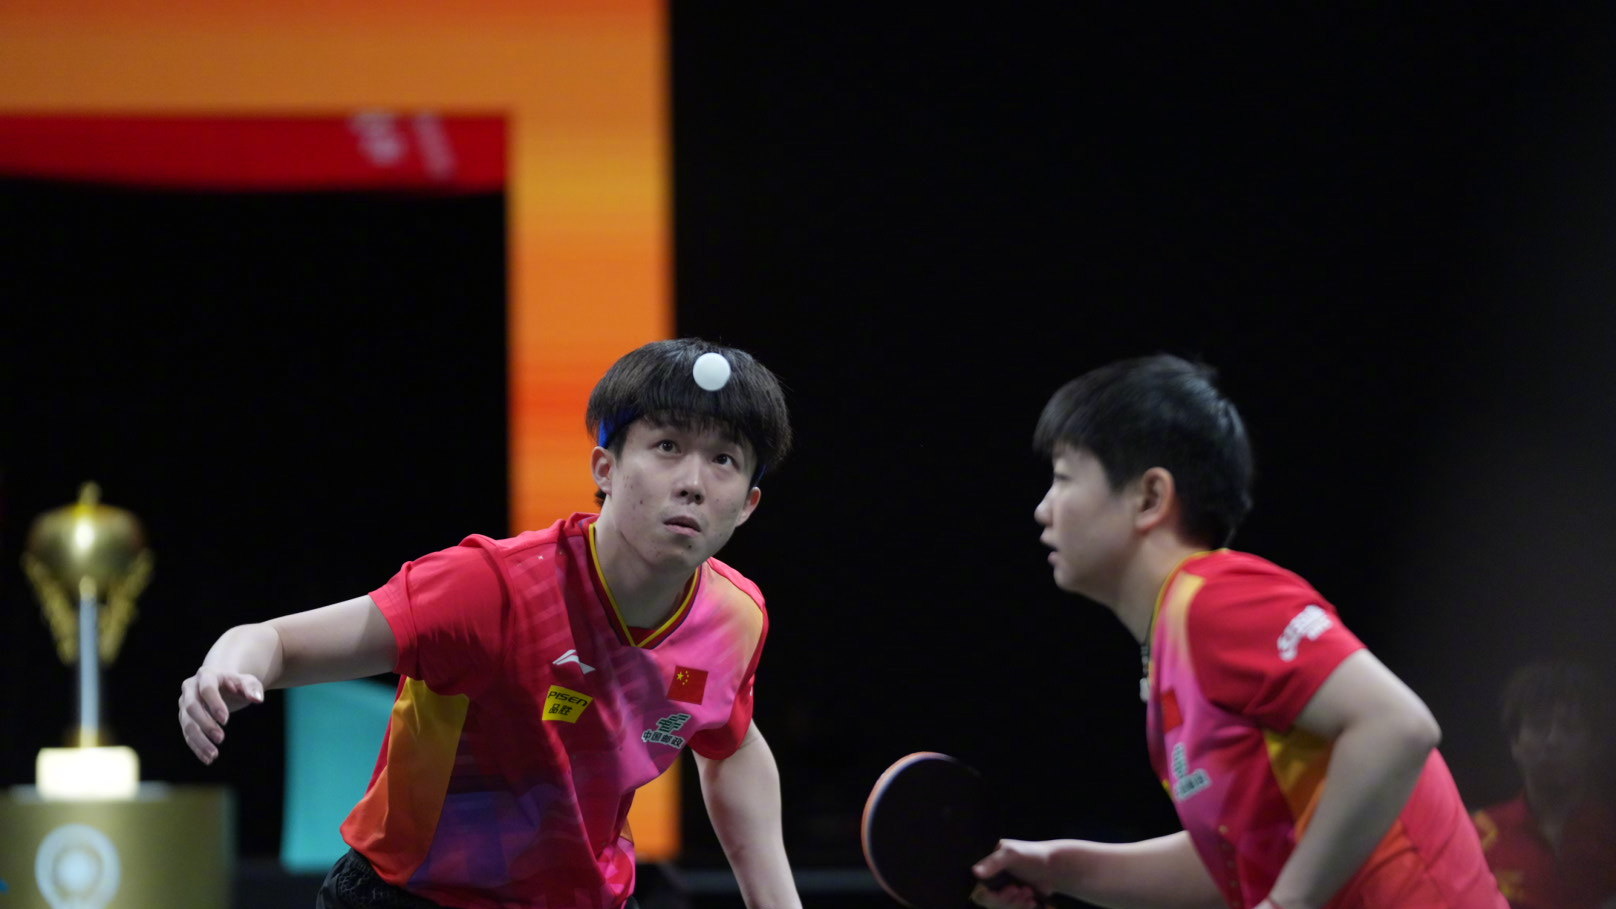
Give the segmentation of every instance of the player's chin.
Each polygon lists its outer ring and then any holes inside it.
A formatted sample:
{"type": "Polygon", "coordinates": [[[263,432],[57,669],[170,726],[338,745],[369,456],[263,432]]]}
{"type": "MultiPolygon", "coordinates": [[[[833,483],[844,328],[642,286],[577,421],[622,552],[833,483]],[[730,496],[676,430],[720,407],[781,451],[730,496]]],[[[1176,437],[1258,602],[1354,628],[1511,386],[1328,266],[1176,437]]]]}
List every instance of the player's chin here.
{"type": "Polygon", "coordinates": [[[673,541],[665,554],[666,566],[669,570],[693,571],[715,553],[719,547],[713,545],[712,541],[703,537],[682,537],[673,541]]]}
{"type": "Polygon", "coordinates": [[[723,549],[733,535],[734,527],[721,527],[715,526],[707,529],[694,543],[694,548],[703,553],[703,559],[716,554],[723,549]]]}
{"type": "Polygon", "coordinates": [[[1064,569],[1059,565],[1055,565],[1052,571],[1052,579],[1057,588],[1067,593],[1080,593],[1079,582],[1070,571],[1064,569]]]}

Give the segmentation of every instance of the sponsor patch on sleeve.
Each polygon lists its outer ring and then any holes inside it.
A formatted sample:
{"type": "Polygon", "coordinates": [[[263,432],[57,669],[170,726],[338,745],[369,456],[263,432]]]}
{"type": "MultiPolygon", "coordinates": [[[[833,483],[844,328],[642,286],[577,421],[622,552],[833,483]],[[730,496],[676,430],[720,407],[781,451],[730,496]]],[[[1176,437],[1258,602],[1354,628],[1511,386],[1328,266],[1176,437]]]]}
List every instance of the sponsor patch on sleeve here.
{"type": "Polygon", "coordinates": [[[1277,641],[1278,652],[1281,659],[1286,662],[1294,661],[1297,657],[1301,643],[1305,641],[1316,641],[1325,632],[1333,627],[1334,623],[1325,610],[1316,604],[1312,604],[1305,607],[1298,615],[1294,617],[1277,641]]]}

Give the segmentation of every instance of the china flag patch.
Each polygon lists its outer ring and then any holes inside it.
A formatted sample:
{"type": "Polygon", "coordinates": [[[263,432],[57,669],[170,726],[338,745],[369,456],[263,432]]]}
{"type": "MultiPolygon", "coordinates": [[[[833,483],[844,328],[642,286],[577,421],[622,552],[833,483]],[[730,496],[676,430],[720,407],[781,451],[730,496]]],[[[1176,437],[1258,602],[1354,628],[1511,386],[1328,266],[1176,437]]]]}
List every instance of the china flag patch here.
{"type": "Polygon", "coordinates": [[[696,704],[702,704],[708,675],[706,670],[676,666],[668,692],[668,699],[696,704]]]}
{"type": "Polygon", "coordinates": [[[1173,731],[1183,725],[1182,714],[1174,690],[1170,688],[1163,693],[1160,703],[1162,727],[1164,733],[1173,731]]]}

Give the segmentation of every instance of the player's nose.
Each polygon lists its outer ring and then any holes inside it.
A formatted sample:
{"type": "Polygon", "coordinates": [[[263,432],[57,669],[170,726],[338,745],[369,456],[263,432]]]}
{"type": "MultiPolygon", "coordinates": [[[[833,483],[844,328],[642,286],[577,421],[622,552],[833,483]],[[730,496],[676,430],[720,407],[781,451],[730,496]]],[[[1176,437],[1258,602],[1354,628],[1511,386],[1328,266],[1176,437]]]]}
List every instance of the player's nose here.
{"type": "Polygon", "coordinates": [[[1051,511],[1047,492],[1035,507],[1033,514],[1034,521],[1042,526],[1047,528],[1051,523],[1049,518],[1051,511]]]}
{"type": "Polygon", "coordinates": [[[686,458],[675,477],[675,494],[677,498],[700,504],[705,498],[704,480],[700,462],[694,458],[686,458]]]}

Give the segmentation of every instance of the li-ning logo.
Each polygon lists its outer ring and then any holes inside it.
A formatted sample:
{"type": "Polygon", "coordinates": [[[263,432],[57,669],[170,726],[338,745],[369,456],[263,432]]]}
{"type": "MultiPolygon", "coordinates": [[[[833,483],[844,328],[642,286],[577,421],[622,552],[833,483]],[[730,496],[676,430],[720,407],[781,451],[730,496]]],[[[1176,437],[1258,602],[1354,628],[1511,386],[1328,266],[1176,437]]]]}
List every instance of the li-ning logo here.
{"type": "Polygon", "coordinates": [[[655,728],[643,731],[641,737],[643,742],[668,745],[677,749],[685,747],[686,739],[674,733],[680,729],[692,718],[690,714],[684,713],[678,713],[657,720],[655,728]]]}
{"type": "Polygon", "coordinates": [[[1293,661],[1297,656],[1299,644],[1303,639],[1316,640],[1334,624],[1327,613],[1317,605],[1307,605],[1289,624],[1277,641],[1278,651],[1282,660],[1288,662],[1293,661]]]}
{"type": "Polygon", "coordinates": [[[1176,801],[1184,801],[1205,790],[1212,784],[1210,778],[1204,769],[1189,770],[1185,747],[1184,743],[1178,743],[1173,748],[1171,762],[1171,770],[1174,777],[1173,792],[1176,801]]]}
{"type": "Polygon", "coordinates": [[[588,665],[582,662],[575,649],[569,649],[560,657],[553,661],[553,665],[558,666],[570,663],[574,663],[581,667],[583,673],[586,674],[593,671],[594,667],[588,665]]]}

